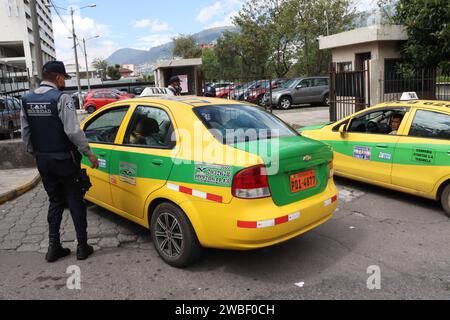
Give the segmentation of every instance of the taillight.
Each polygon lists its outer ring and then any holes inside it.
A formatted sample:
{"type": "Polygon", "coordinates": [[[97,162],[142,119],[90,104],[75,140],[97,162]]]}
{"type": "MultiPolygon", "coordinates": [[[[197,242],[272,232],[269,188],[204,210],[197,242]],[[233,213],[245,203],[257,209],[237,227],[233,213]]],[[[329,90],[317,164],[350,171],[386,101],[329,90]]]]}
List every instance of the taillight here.
{"type": "Polygon", "coordinates": [[[232,189],[232,193],[234,197],[244,199],[259,199],[264,198],[271,197],[266,168],[264,165],[260,165],[252,167],[243,170],[239,172],[234,176],[232,189]]]}

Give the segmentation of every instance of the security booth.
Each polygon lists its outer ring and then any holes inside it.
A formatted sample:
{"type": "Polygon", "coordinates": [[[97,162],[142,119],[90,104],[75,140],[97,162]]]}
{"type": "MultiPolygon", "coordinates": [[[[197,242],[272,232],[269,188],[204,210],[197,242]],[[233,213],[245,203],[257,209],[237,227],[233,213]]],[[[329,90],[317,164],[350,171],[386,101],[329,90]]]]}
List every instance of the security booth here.
{"type": "Polygon", "coordinates": [[[173,76],[177,76],[181,79],[182,93],[184,95],[201,95],[202,89],[201,82],[201,74],[202,58],[196,59],[163,60],[157,64],[154,71],[155,79],[155,85],[158,87],[167,87],[169,79],[173,76]]]}
{"type": "Polygon", "coordinates": [[[401,60],[400,44],[409,38],[405,27],[398,25],[374,25],[319,38],[319,45],[321,50],[330,50],[332,55],[331,80],[330,86],[331,116],[332,120],[341,119],[357,111],[384,101],[386,92],[384,84],[395,71],[395,64],[401,60]]]}

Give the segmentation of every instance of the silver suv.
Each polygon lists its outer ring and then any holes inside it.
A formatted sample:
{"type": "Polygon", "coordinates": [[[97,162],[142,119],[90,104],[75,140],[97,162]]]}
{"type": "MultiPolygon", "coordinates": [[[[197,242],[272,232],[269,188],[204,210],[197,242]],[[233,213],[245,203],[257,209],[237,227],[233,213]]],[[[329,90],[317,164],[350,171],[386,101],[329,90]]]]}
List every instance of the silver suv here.
{"type": "MultiPolygon", "coordinates": [[[[318,104],[329,105],[329,95],[330,91],[329,86],[329,77],[304,77],[302,78],[295,78],[288,81],[279,88],[272,91],[272,106],[285,110],[290,109],[293,105],[308,104],[318,104]]],[[[269,93],[266,93],[265,100],[266,105],[270,104],[269,93]]]]}

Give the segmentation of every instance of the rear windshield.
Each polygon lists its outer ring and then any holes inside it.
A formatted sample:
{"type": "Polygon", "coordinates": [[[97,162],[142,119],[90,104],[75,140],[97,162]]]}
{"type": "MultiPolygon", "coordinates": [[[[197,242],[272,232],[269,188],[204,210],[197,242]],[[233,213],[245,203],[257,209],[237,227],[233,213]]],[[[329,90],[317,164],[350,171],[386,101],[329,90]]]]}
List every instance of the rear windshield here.
{"type": "Polygon", "coordinates": [[[281,120],[273,115],[260,108],[244,105],[221,105],[219,106],[206,106],[193,108],[194,112],[197,116],[218,140],[224,144],[233,144],[242,142],[271,139],[274,138],[298,136],[299,135],[295,130],[291,128],[281,120]]]}

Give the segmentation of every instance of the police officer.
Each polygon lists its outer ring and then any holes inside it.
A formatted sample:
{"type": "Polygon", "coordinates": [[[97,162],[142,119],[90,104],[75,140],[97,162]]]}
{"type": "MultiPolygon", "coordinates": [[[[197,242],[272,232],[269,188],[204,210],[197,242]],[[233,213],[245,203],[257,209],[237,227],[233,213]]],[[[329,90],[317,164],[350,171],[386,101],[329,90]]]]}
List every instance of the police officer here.
{"type": "Polygon", "coordinates": [[[50,203],[48,212],[49,234],[49,246],[46,260],[51,263],[71,254],[70,250],[62,247],[60,237],[60,227],[64,210],[68,205],[76,230],[78,243],[77,260],[85,260],[94,252],[93,247],[88,245],[87,226],[87,209],[83,200],[84,194],[78,180],[81,170],[81,152],[90,160],[93,169],[97,169],[99,165],[98,160],[89,147],[85,134],[80,128],[73,100],[70,96],[61,92],[65,87],[65,79],[70,79],[62,62],[53,61],[45,64],[43,68],[43,81],[38,89],[24,97],[21,117],[22,127],[22,136],[28,151],[34,155],[50,203]]]}
{"type": "Polygon", "coordinates": [[[168,84],[169,84],[168,89],[172,91],[173,92],[175,96],[181,96],[182,90],[181,85],[181,81],[179,77],[178,76],[174,76],[170,78],[168,84]]]}

